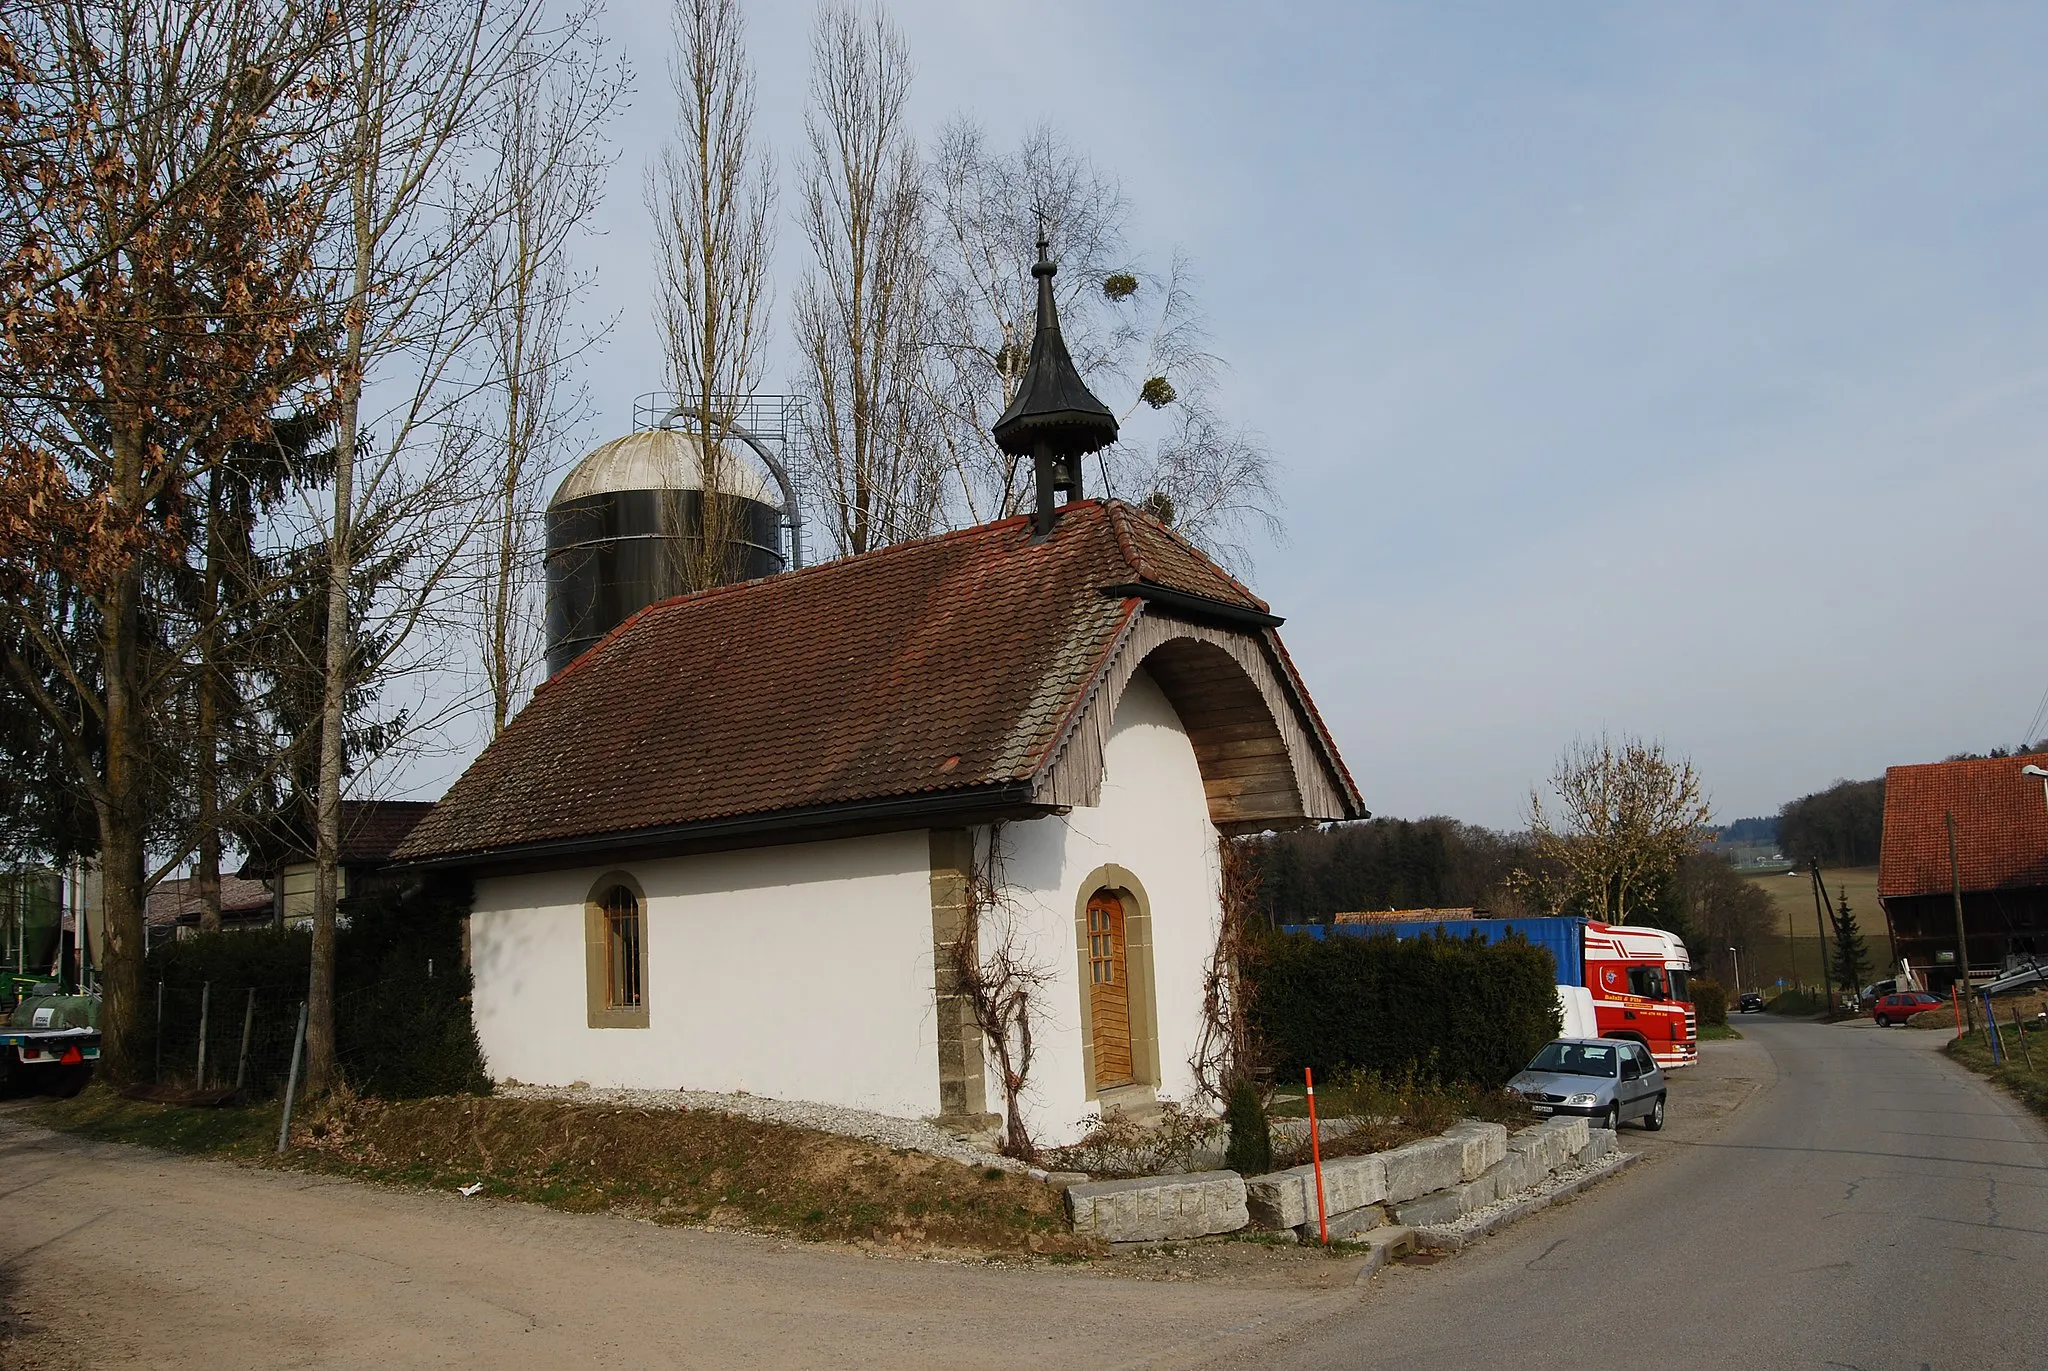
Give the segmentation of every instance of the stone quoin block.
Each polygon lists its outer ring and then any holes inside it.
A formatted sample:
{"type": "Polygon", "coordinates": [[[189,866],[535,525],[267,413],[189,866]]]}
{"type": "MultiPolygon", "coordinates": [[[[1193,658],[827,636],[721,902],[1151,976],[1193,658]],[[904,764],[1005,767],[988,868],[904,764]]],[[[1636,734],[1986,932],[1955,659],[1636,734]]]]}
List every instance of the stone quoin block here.
{"type": "Polygon", "coordinates": [[[1462,1182],[1463,1148],[1459,1142],[1439,1136],[1411,1143],[1378,1155],[1385,1165],[1385,1198],[1396,1205],[1462,1182]]]}
{"type": "Polygon", "coordinates": [[[1582,1163],[1593,1164],[1604,1160],[1617,1150],[1617,1136],[1615,1131],[1602,1128],[1589,1129],[1588,1143],[1576,1154],[1576,1160],[1582,1163]]]}
{"type": "Polygon", "coordinates": [[[1442,1136],[1457,1141],[1461,1149],[1461,1176],[1464,1181],[1474,1181],[1505,1157],[1508,1137],[1507,1129],[1501,1124],[1467,1120],[1447,1129],[1442,1136]]]}
{"type": "Polygon", "coordinates": [[[1235,1231],[1249,1225],[1246,1182],[1234,1171],[1212,1171],[1192,1174],[1085,1183],[1068,1188],[1066,1195],[1075,1233],[1113,1242],[1141,1242],[1185,1239],[1235,1231]]]}

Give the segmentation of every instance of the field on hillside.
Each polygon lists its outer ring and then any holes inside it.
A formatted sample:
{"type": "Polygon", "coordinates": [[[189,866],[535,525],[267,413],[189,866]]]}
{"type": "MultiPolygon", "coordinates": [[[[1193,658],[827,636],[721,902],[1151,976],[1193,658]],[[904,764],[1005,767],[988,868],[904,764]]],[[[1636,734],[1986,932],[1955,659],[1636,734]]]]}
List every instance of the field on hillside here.
{"type": "MultiPolygon", "coordinates": [[[[1742,967],[1742,980],[1751,989],[1760,982],[1769,985],[1781,978],[1805,984],[1819,985],[1820,948],[1811,882],[1804,871],[1789,875],[1760,875],[1747,878],[1770,896],[1777,910],[1776,936],[1768,939],[1742,967]]],[[[1830,900],[1838,899],[1844,891],[1870,952],[1873,979],[1886,975],[1892,964],[1884,916],[1877,897],[1877,871],[1876,867],[1823,870],[1830,900]]],[[[1730,973],[1726,950],[1715,949],[1710,957],[1695,949],[1693,960],[1723,979],[1730,973]]]]}

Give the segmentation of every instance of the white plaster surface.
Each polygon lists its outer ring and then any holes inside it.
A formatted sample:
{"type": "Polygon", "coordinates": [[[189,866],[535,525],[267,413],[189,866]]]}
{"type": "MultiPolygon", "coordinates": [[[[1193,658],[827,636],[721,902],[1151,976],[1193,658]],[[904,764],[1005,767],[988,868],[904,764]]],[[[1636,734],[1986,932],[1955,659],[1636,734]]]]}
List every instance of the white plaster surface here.
{"type": "MultiPolygon", "coordinates": [[[[1220,922],[1220,869],[1217,842],[1194,749],[1172,705],[1146,672],[1139,670],[1119,703],[1105,752],[1105,773],[1098,806],[1074,808],[1069,814],[1005,826],[1006,870],[1018,918],[1033,960],[1052,975],[1039,998],[1035,1060],[1024,1111],[1035,1140],[1050,1146],[1075,1141],[1085,1130],[1085,1120],[1095,1109],[1084,1074],[1076,915],[1084,882],[1099,866],[1123,866],[1143,885],[1151,913],[1161,1080],[1155,1083],[1161,1096],[1186,1100],[1194,1087],[1188,1060],[1200,1033],[1203,977],[1220,922]]],[[[1001,1096],[990,1073],[990,1108],[1000,1108],[1001,1096]]]]}
{"type": "MultiPolygon", "coordinates": [[[[475,1023],[491,1075],[535,1085],[734,1092],[820,1102],[915,1119],[939,1112],[931,934],[928,834],[918,831],[479,880],[471,918],[475,1023]],[[588,1028],[583,940],[583,906],[601,876],[628,871],[647,894],[648,1028],[588,1028]]],[[[1194,748],[1165,695],[1141,669],[1120,701],[1106,749],[1100,805],[1005,826],[1006,876],[1023,951],[1051,977],[1038,998],[1035,1060],[1025,1107],[1034,1138],[1046,1146],[1074,1141],[1096,1108],[1085,1080],[1075,917],[1090,875],[1107,864],[1123,867],[1143,886],[1150,910],[1162,1096],[1185,1100],[1194,1088],[1188,1061],[1200,1033],[1203,978],[1220,917],[1220,863],[1194,748]]],[[[1001,1109],[1001,1091],[989,1072],[987,1107],[1001,1109]]]]}
{"type": "Polygon", "coordinates": [[[471,920],[476,1029],[492,1076],[535,1084],[738,1091],[787,1099],[825,1101],[907,1118],[938,1112],[927,834],[921,831],[479,880],[471,920]],[[583,937],[584,904],[599,878],[614,870],[628,870],[646,892],[648,1028],[588,1028],[583,937]]]}

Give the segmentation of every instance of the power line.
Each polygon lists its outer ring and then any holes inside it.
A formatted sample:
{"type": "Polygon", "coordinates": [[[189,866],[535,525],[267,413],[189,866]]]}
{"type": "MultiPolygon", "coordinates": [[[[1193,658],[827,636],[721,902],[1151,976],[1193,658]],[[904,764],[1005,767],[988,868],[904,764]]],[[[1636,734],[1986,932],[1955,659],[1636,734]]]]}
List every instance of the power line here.
{"type": "Polygon", "coordinates": [[[2048,687],[2044,691],[2025,733],[2020,742],[2019,751],[2023,753],[2040,736],[2039,731],[2048,715],[2048,687]]]}

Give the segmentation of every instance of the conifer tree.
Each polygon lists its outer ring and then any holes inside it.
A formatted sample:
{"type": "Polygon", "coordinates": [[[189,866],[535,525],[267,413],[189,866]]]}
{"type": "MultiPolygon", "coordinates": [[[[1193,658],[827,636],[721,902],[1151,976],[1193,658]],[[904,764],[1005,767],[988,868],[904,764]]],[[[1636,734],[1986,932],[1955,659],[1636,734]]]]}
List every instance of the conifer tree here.
{"type": "Polygon", "coordinates": [[[1846,887],[1839,889],[1837,905],[1833,921],[1835,926],[1834,969],[1837,982],[1852,999],[1870,970],[1868,949],[1846,896],[1846,887]]]}

